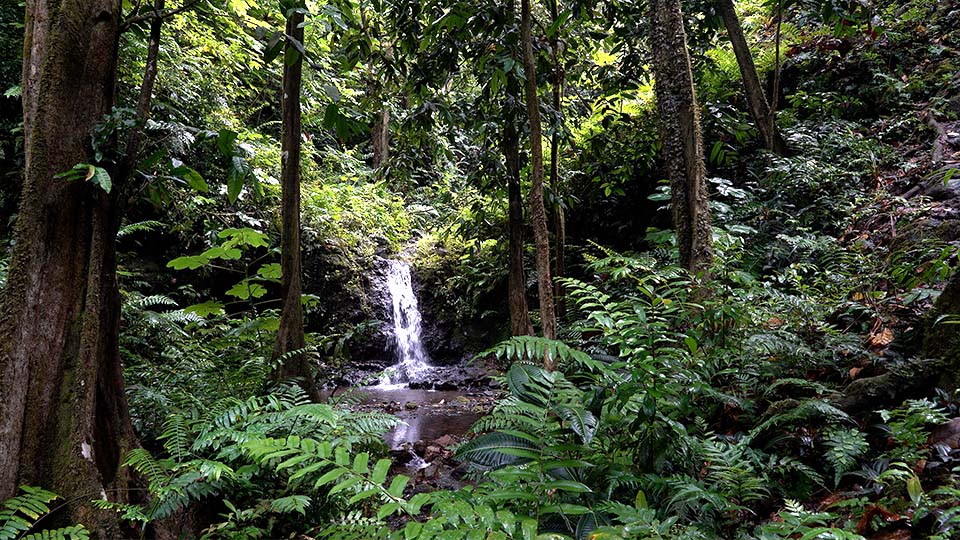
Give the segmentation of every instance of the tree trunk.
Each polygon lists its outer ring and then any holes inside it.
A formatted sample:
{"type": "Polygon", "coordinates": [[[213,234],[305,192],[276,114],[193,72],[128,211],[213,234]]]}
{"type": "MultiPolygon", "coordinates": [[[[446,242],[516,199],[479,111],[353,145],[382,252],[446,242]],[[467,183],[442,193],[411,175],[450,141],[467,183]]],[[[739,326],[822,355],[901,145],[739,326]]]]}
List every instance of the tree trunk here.
{"type": "MultiPolygon", "coordinates": [[[[282,304],[279,328],[273,353],[274,361],[287,354],[305,349],[302,301],[302,272],[300,238],[300,176],[301,154],[301,108],[300,103],[303,57],[291,39],[303,44],[304,30],[302,26],[304,15],[300,12],[292,12],[287,16],[286,29],[287,40],[284,54],[282,110],[283,120],[282,134],[281,213],[281,294],[282,304]]],[[[308,355],[301,352],[284,359],[273,375],[278,380],[296,377],[312,399],[318,400],[319,396],[310,367],[308,355]]]]}
{"type": "Polygon", "coordinates": [[[719,9],[736,57],[740,71],[750,112],[759,131],[766,149],[781,155],[786,154],[786,144],[776,124],[775,116],[764,94],[754,61],[742,29],[734,4],[734,0],[718,0],[719,9]]]}
{"type": "Polygon", "coordinates": [[[90,161],[90,132],[114,104],[120,17],[119,4],[113,0],[27,0],[26,7],[23,82],[25,181],[7,287],[0,302],[0,417],[0,498],[9,497],[20,484],[40,485],[59,493],[67,503],[71,520],[85,524],[97,538],[121,538],[115,513],[94,511],[86,502],[98,496],[126,500],[130,478],[118,469],[121,455],[135,444],[124,392],[118,345],[120,301],[116,280],[115,238],[119,223],[116,185],[110,194],[88,182],[54,178],[79,163],[90,161]]]}
{"type": "MultiPolygon", "coordinates": [[[[543,193],[544,170],[543,163],[542,139],[536,71],[536,62],[534,57],[531,30],[532,18],[530,0],[521,0],[521,36],[525,77],[526,103],[530,134],[531,156],[531,197],[532,220],[535,242],[539,300],[543,335],[549,339],[556,339],[556,322],[550,264],[549,235],[543,193]]],[[[553,360],[544,358],[545,369],[553,369],[553,360]]]]}
{"type": "MultiPolygon", "coordinates": [[[[383,94],[382,85],[375,73],[373,60],[367,62],[367,98],[372,103],[381,102],[382,106],[371,128],[371,141],[373,153],[372,160],[372,167],[377,170],[386,162],[389,156],[389,134],[390,112],[387,102],[382,99],[383,94]]],[[[359,7],[362,30],[368,42],[372,44],[374,40],[369,21],[363,3],[359,7]]]]}
{"type": "Polygon", "coordinates": [[[152,101],[152,95],[158,72],[158,59],[162,32],[163,18],[159,15],[163,12],[165,5],[165,0],[155,0],[153,11],[155,16],[151,22],[146,61],[136,112],[137,126],[130,130],[124,149],[124,156],[118,168],[118,176],[124,184],[130,179],[137,164],[143,141],[143,128],[149,118],[152,101]]]}
{"type": "Polygon", "coordinates": [[[655,90],[660,121],[665,165],[671,185],[673,222],[676,229],[681,265],[693,273],[701,274],[702,279],[709,279],[709,270],[713,259],[711,218],[707,195],[701,124],[679,0],[651,0],[650,43],[655,44],[653,48],[653,66],[655,77],[655,90]]]}
{"type": "MultiPolygon", "coordinates": [[[[505,160],[508,185],[509,270],[508,281],[508,303],[511,325],[511,336],[534,335],[533,329],[529,316],[529,310],[526,297],[526,277],[524,266],[523,211],[521,187],[521,173],[519,143],[519,136],[516,125],[516,115],[510,109],[512,100],[509,96],[504,105],[504,123],[502,139],[502,149],[505,160]]],[[[519,85],[511,79],[512,84],[508,83],[508,95],[517,96],[510,93],[511,85],[516,89],[519,85]]]]}
{"type": "Polygon", "coordinates": [[[373,159],[372,164],[373,168],[380,168],[387,160],[389,156],[389,134],[390,112],[385,103],[384,104],[371,131],[371,136],[373,148],[373,159]]]}
{"type": "MultiPolygon", "coordinates": [[[[563,277],[565,273],[565,219],[559,175],[559,158],[560,126],[556,126],[551,137],[551,154],[550,185],[556,199],[553,209],[552,218],[552,226],[555,242],[554,269],[553,278],[563,277]]],[[[559,27],[555,33],[552,42],[552,58],[554,66],[554,76],[552,94],[552,105],[559,122],[563,118],[561,114],[563,87],[565,83],[565,73],[562,64],[559,35],[559,27]]],[[[564,291],[563,286],[559,283],[555,283],[554,291],[557,311],[561,315],[565,312],[564,291]]],[[[559,19],[558,0],[551,0],[551,15],[555,25],[559,19]]]]}

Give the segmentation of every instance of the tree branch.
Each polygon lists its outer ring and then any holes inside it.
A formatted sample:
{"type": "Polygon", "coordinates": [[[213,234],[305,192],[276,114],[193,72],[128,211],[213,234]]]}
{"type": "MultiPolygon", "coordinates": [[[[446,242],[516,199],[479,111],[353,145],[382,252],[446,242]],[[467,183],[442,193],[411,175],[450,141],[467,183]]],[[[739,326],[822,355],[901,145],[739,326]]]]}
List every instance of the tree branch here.
{"type": "Polygon", "coordinates": [[[121,25],[121,32],[125,32],[134,25],[143,22],[158,19],[162,20],[166,19],[191,9],[203,0],[190,0],[182,6],[163,11],[157,10],[153,10],[148,13],[130,18],[121,25]]]}

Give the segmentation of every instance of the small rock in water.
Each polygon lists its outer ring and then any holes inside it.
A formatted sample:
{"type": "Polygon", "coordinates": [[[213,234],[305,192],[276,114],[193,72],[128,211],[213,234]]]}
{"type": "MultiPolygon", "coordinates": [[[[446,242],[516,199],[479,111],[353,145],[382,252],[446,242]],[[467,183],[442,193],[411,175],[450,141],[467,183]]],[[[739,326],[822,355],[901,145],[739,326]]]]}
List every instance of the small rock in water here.
{"type": "Polygon", "coordinates": [[[440,445],[432,444],[427,446],[425,450],[423,455],[423,459],[427,462],[432,462],[443,455],[443,449],[440,445]]]}
{"type": "Polygon", "coordinates": [[[421,456],[423,456],[427,447],[427,442],[421,439],[413,443],[413,448],[414,452],[421,456]]]}
{"type": "Polygon", "coordinates": [[[401,404],[397,401],[388,402],[384,408],[385,412],[392,414],[401,410],[401,404]]]}

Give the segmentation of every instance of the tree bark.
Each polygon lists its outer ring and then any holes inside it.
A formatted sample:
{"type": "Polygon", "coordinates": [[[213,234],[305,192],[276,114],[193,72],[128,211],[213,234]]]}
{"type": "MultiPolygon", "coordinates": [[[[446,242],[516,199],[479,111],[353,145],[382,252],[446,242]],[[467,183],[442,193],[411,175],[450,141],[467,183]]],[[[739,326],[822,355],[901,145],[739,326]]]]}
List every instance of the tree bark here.
{"type": "Polygon", "coordinates": [[[90,132],[114,104],[120,18],[119,3],[112,0],[27,0],[26,7],[23,84],[25,180],[7,286],[0,301],[0,449],[0,500],[13,494],[19,484],[40,485],[59,493],[67,503],[70,519],[86,525],[98,539],[121,537],[115,513],[94,511],[86,501],[98,497],[126,500],[130,478],[118,468],[122,453],[136,444],[125,399],[118,344],[120,301],[116,280],[115,236],[119,226],[117,195],[123,186],[115,186],[109,195],[100,187],[81,180],[69,182],[54,176],[90,159],[90,132]]]}
{"type": "MultiPolygon", "coordinates": [[[[282,304],[280,322],[273,353],[274,361],[288,354],[305,348],[302,300],[302,271],[300,237],[301,108],[300,104],[303,58],[297,47],[291,42],[291,38],[302,45],[304,36],[304,16],[300,11],[287,14],[286,29],[287,40],[284,46],[283,88],[282,105],[283,125],[282,129],[281,218],[281,294],[282,304]]],[[[298,378],[302,387],[313,400],[320,400],[307,355],[301,352],[284,359],[274,373],[274,379],[298,378]]]]}
{"type": "Polygon", "coordinates": [[[502,151],[504,155],[508,185],[509,270],[508,279],[508,303],[511,325],[511,336],[535,335],[529,316],[529,310],[526,297],[526,275],[524,267],[523,210],[522,195],[521,191],[520,140],[516,124],[517,116],[510,108],[516,100],[510,97],[516,97],[516,93],[511,93],[511,85],[515,91],[519,85],[512,78],[507,87],[508,97],[504,106],[504,124],[502,138],[502,151]]]}
{"type": "Polygon", "coordinates": [[[786,143],[777,126],[775,116],[764,94],[754,61],[742,29],[734,4],[734,0],[718,0],[719,11],[723,20],[737,60],[741,75],[750,112],[759,131],[766,149],[781,155],[786,153],[786,143]]]}
{"type": "MultiPolygon", "coordinates": [[[[553,294],[553,284],[551,278],[549,236],[543,191],[544,173],[542,143],[542,133],[536,72],[536,62],[534,57],[531,31],[532,19],[530,0],[521,0],[521,36],[525,77],[526,105],[530,133],[531,159],[531,213],[536,251],[536,260],[540,309],[543,335],[548,339],[556,339],[556,319],[553,294]]],[[[544,358],[544,367],[549,370],[554,368],[552,359],[544,358]]]]}
{"type": "Polygon", "coordinates": [[[660,121],[665,165],[671,185],[673,222],[676,229],[681,265],[706,280],[713,260],[711,218],[706,189],[703,144],[699,112],[679,0],[650,0],[650,42],[653,46],[653,68],[655,76],[655,90],[660,121]]]}
{"type": "MultiPolygon", "coordinates": [[[[559,175],[559,154],[560,132],[558,124],[551,135],[551,152],[550,185],[556,199],[551,217],[555,243],[554,266],[553,278],[562,277],[565,273],[565,219],[559,175]]],[[[561,111],[563,90],[565,82],[565,73],[563,68],[560,49],[561,45],[558,28],[551,43],[554,68],[554,76],[552,94],[552,105],[559,122],[562,118],[561,111]]],[[[562,315],[565,311],[564,292],[563,286],[559,283],[555,283],[554,291],[557,312],[562,315]]],[[[550,8],[552,20],[556,23],[559,19],[558,0],[551,0],[550,8]]]]}

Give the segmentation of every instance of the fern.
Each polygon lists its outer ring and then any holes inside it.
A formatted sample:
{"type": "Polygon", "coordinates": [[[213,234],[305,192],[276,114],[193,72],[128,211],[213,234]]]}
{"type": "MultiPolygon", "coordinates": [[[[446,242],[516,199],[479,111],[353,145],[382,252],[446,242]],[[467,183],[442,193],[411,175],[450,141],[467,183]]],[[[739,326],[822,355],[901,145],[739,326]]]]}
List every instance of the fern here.
{"type": "Polygon", "coordinates": [[[163,431],[159,437],[159,439],[164,441],[164,447],[167,451],[175,460],[180,461],[184,460],[189,453],[190,440],[190,431],[185,418],[179,411],[169,415],[163,426],[163,431]]]}
{"type": "Polygon", "coordinates": [[[37,525],[40,520],[52,511],[48,504],[60,498],[56,494],[37,487],[21,486],[20,490],[22,494],[5,500],[0,511],[0,540],[88,540],[89,532],[81,525],[77,525],[29,534],[25,534],[37,525]]]}
{"type": "Polygon", "coordinates": [[[853,422],[848,414],[822,400],[810,399],[799,402],[789,400],[781,401],[782,407],[777,407],[775,411],[773,405],[768,412],[769,417],[751,430],[748,437],[749,441],[755,439],[766,431],[773,428],[816,420],[828,422],[834,424],[853,422]]]}
{"type": "Polygon", "coordinates": [[[139,232],[151,232],[164,226],[164,224],[158,221],[154,221],[144,221],[128,224],[121,227],[117,233],[117,238],[120,239],[139,232]]]}
{"type": "Polygon", "coordinates": [[[545,360],[587,369],[591,371],[599,369],[600,363],[593,359],[588,355],[567,345],[560,341],[552,340],[536,336],[515,336],[501,342],[489,350],[483,352],[478,356],[485,356],[492,355],[499,359],[503,359],[513,362],[530,362],[539,363],[545,360]]]}
{"type": "Polygon", "coordinates": [[[840,480],[843,475],[857,468],[859,459],[863,457],[869,449],[869,445],[865,437],[858,429],[850,428],[833,428],[824,433],[823,444],[827,447],[825,457],[835,474],[835,485],[839,485],[840,480]]]}
{"type": "Polygon", "coordinates": [[[830,526],[830,522],[836,519],[834,515],[827,513],[819,513],[806,511],[800,503],[792,500],[785,501],[786,508],[779,513],[780,520],[772,521],[758,528],[757,533],[758,540],[784,540],[792,538],[818,539],[829,540],[865,540],[860,535],[830,526]]]}

